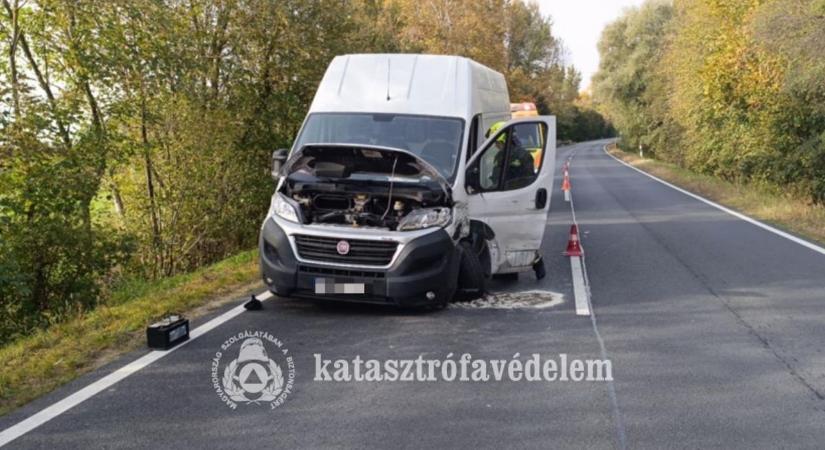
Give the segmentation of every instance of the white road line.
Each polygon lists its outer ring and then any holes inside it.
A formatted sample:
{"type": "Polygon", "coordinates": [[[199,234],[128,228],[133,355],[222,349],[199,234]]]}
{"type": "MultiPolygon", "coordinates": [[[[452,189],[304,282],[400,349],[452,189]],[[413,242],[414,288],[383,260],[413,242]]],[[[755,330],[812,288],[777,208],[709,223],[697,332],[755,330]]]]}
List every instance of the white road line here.
{"type": "MultiPolygon", "coordinates": [[[[574,294],[576,301],[576,311],[577,315],[589,315],[593,331],[599,345],[600,351],[600,356],[602,360],[608,360],[607,350],[598,328],[596,316],[591,299],[589,278],[587,275],[585,257],[571,257],[571,271],[573,272],[574,294]],[[587,309],[587,313],[583,314],[579,314],[579,298],[582,298],[587,309]],[[579,266],[578,272],[582,277],[581,288],[577,289],[576,273],[575,266],[579,266]],[[584,291],[580,294],[576,291],[584,291]]],[[[615,385],[613,380],[608,380],[607,385],[611,406],[611,410],[617,435],[618,447],[622,449],[627,449],[626,437],[626,433],[622,415],[619,409],[615,385]]],[[[573,223],[578,226],[572,194],[570,204],[573,223]]],[[[568,159],[572,160],[576,152],[574,151],[568,159]]]]}
{"type": "MultiPolygon", "coordinates": [[[[586,316],[591,314],[590,300],[585,265],[584,267],[583,257],[578,257],[572,256],[570,261],[573,284],[574,297],[577,315],[586,316]]],[[[572,224],[578,226],[571,190],[565,192],[566,201],[570,202],[570,207],[572,218],[572,224]]],[[[576,152],[575,149],[567,158],[568,162],[571,162],[575,156],[576,152]]]]}
{"type": "Polygon", "coordinates": [[[588,296],[588,291],[585,282],[585,280],[581,258],[577,256],[572,256],[570,259],[571,270],[573,282],[576,314],[582,316],[587,316],[591,314],[591,311],[588,296]]]}
{"type": "Polygon", "coordinates": [[[662,184],[731,215],[765,230],[789,240],[821,254],[825,255],[825,248],[768,225],[760,221],[726,207],[670,183],[631,165],[614,156],[607,151],[607,144],[602,150],[609,156],[624,165],[662,184]]]}
{"type": "MultiPolygon", "coordinates": [[[[5,445],[67,411],[77,405],[112,386],[120,381],[146,367],[237,316],[246,310],[240,305],[207,322],[190,332],[190,339],[168,350],[162,351],[153,351],[135,360],[63,399],[51,405],[22,421],[0,432],[0,447],[5,445]]],[[[272,295],[268,290],[256,296],[261,301],[269,299],[272,295]]]]}

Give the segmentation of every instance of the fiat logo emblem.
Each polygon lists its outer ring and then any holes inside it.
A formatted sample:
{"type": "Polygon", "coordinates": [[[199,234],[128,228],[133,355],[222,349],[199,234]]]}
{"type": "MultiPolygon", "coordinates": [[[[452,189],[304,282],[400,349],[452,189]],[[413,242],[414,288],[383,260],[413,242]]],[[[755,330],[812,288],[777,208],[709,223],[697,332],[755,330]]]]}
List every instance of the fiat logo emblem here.
{"type": "Polygon", "coordinates": [[[347,255],[350,251],[350,245],[346,240],[342,240],[337,243],[336,249],[339,255],[347,255]]]}

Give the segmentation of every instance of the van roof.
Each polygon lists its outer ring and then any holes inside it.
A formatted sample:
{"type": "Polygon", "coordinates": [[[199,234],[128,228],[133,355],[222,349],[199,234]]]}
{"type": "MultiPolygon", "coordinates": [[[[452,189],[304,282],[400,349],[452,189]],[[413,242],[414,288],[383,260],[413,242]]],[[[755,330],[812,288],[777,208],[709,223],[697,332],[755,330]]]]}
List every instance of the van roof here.
{"type": "Polygon", "coordinates": [[[354,54],[335,57],[327,69],[310,108],[310,112],[358,112],[432,115],[469,118],[480,112],[504,112],[509,114],[509,97],[504,75],[467,58],[456,56],[405,54],[354,54]]]}

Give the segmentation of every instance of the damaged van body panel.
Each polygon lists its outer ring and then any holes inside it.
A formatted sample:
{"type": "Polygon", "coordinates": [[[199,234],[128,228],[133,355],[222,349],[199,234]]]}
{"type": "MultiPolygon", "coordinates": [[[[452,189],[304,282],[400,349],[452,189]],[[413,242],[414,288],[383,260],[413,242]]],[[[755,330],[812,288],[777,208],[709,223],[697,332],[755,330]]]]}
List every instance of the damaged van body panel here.
{"type": "Polygon", "coordinates": [[[277,295],[311,299],[372,303],[402,306],[420,306],[434,304],[451,298],[456,290],[460,256],[451,237],[445,229],[418,230],[411,232],[389,232],[384,230],[322,225],[297,226],[280,218],[272,218],[263,223],[260,240],[262,273],[265,283],[277,295]],[[341,242],[347,242],[346,255],[339,252],[341,242]],[[356,288],[348,292],[347,287],[356,288]]]}
{"type": "MultiPolygon", "coordinates": [[[[511,172],[500,174],[499,184],[493,188],[483,186],[473,195],[468,195],[467,200],[471,218],[482,221],[494,231],[496,237],[491,240],[491,273],[515,273],[529,270],[540,256],[536,251],[541,248],[555,169],[555,118],[546,115],[515,119],[496,136],[491,137],[468,162],[469,171],[480,170],[479,177],[485,177],[485,162],[489,161],[488,154],[496,150],[495,146],[505,135],[508,145],[521,136],[517,151],[522,151],[523,163],[518,167],[506,167],[511,172]],[[529,151],[534,148],[539,148],[541,152],[537,161],[529,151]]],[[[515,160],[514,155],[508,154],[507,160],[515,160]]]]}
{"type": "Polygon", "coordinates": [[[424,160],[407,151],[382,147],[333,144],[315,144],[305,146],[297,151],[283,169],[284,182],[278,190],[299,204],[303,224],[335,224],[383,228],[394,231],[411,212],[421,208],[452,207],[450,188],[437,170],[424,160]]]}
{"type": "Polygon", "coordinates": [[[456,232],[467,215],[453,218],[451,212],[454,206],[450,187],[439,171],[420,158],[405,150],[365,145],[311,144],[295,151],[280,171],[281,176],[273,200],[287,202],[295,212],[294,220],[287,220],[277,214],[270,214],[261,231],[261,259],[265,282],[280,295],[409,306],[426,305],[452,296],[457,287],[460,254],[455,247],[456,232]],[[405,229],[422,211],[445,214],[447,218],[405,229]]]}

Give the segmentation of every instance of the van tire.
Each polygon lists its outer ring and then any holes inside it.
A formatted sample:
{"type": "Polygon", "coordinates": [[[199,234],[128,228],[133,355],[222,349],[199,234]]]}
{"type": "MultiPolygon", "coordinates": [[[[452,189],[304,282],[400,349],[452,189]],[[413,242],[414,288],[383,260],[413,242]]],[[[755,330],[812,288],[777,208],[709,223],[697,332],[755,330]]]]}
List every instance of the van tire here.
{"type": "Polygon", "coordinates": [[[462,251],[462,257],[459,270],[458,285],[454,298],[458,301],[470,301],[482,297],[486,291],[486,279],[484,271],[478,255],[469,241],[461,241],[459,245],[462,251]]]}

